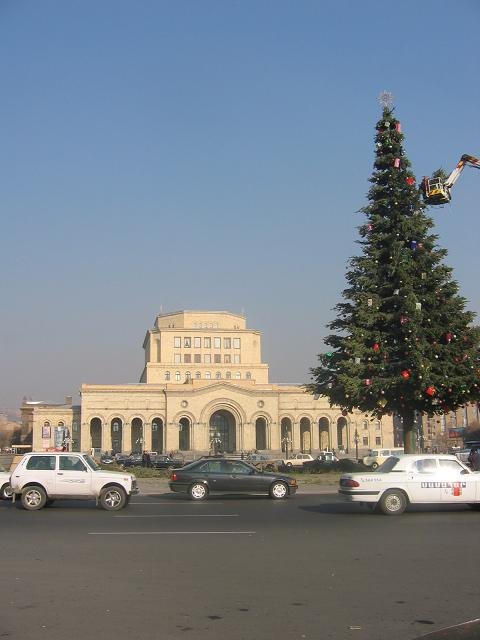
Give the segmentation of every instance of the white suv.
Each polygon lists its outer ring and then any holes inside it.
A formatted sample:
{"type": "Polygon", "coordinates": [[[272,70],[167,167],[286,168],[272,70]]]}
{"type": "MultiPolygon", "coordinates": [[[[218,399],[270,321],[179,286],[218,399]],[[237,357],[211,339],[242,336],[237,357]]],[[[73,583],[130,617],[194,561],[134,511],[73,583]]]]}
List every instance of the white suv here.
{"type": "Polygon", "coordinates": [[[44,453],[26,453],[11,474],[10,480],[14,501],[19,498],[23,507],[29,510],[37,510],[49,505],[56,499],[94,499],[106,510],[118,510],[127,505],[131,496],[139,492],[134,474],[101,470],[89,454],[45,452],[44,453]]]}

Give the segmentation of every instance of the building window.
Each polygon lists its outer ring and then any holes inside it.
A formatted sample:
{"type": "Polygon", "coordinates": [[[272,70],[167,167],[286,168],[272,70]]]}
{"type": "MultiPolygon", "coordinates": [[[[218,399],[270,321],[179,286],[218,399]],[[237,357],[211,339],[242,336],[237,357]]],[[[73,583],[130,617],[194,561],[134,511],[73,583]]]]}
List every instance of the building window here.
{"type": "Polygon", "coordinates": [[[209,354],[205,354],[204,357],[204,363],[206,364],[210,364],[211,362],[211,355],[209,354]]]}
{"type": "Polygon", "coordinates": [[[194,354],[194,362],[197,363],[201,363],[201,354],[194,354]]]}
{"type": "Polygon", "coordinates": [[[246,377],[247,380],[250,380],[251,378],[251,372],[247,372],[245,377],[246,377]]]}
{"type": "Polygon", "coordinates": [[[365,437],[364,435],[363,440],[363,446],[368,446],[368,437],[365,437]]]}
{"type": "Polygon", "coordinates": [[[231,379],[231,372],[227,371],[229,372],[226,372],[226,379],[231,379]]]}
{"type": "Polygon", "coordinates": [[[233,338],[233,347],[236,349],[240,349],[240,338],[233,338]]]}
{"type": "Polygon", "coordinates": [[[229,364],[231,363],[231,355],[229,354],[225,354],[224,357],[224,363],[229,364]]]}
{"type": "Polygon", "coordinates": [[[202,378],[201,377],[201,375],[199,371],[198,370],[195,374],[195,378],[198,379],[202,378]]]}
{"type": "Polygon", "coordinates": [[[194,348],[201,348],[201,338],[199,337],[194,337],[194,348]]]}
{"type": "Polygon", "coordinates": [[[176,371],[175,375],[175,379],[176,381],[180,381],[181,375],[180,377],[180,372],[178,371],[176,371]]]}
{"type": "Polygon", "coordinates": [[[221,363],[221,354],[214,354],[214,363],[221,363]]]}
{"type": "Polygon", "coordinates": [[[210,349],[211,347],[211,338],[209,337],[205,337],[204,340],[204,348],[210,349]]]}
{"type": "Polygon", "coordinates": [[[185,376],[186,380],[190,380],[191,378],[191,372],[189,371],[188,370],[185,374],[185,376]]]}
{"type": "Polygon", "coordinates": [[[218,329],[218,322],[214,322],[212,326],[213,326],[214,329],[218,329]]]}
{"type": "Polygon", "coordinates": [[[376,421],[375,424],[375,430],[377,430],[377,431],[381,429],[381,425],[380,421],[376,421]]]}
{"type": "Polygon", "coordinates": [[[181,337],[174,337],[174,348],[181,348],[181,337]]]}
{"type": "Polygon", "coordinates": [[[211,379],[211,373],[212,372],[208,371],[206,372],[205,373],[205,378],[207,379],[211,379]]]}
{"type": "Polygon", "coordinates": [[[166,371],[164,375],[165,380],[168,381],[169,381],[171,376],[170,377],[170,372],[168,371],[166,371]]]}
{"type": "Polygon", "coordinates": [[[184,340],[184,348],[191,348],[191,337],[185,337],[184,340]]]}
{"type": "Polygon", "coordinates": [[[368,426],[369,426],[368,420],[363,420],[362,424],[363,426],[363,430],[368,430],[368,426]]]}
{"type": "Polygon", "coordinates": [[[214,348],[216,349],[220,349],[221,347],[221,338],[219,337],[214,337],[214,348]]]}
{"type": "Polygon", "coordinates": [[[234,354],[234,361],[233,359],[234,364],[240,364],[240,354],[234,354]]]}
{"type": "Polygon", "coordinates": [[[377,436],[375,439],[375,444],[377,445],[381,445],[381,437],[377,436]]]}
{"type": "Polygon", "coordinates": [[[231,338],[228,337],[224,338],[224,349],[231,349],[231,338]]]}
{"type": "Polygon", "coordinates": [[[183,359],[184,359],[184,363],[191,363],[191,354],[184,354],[183,359]]]}
{"type": "Polygon", "coordinates": [[[181,354],[174,354],[174,363],[176,364],[180,364],[181,362],[181,354]]]}
{"type": "Polygon", "coordinates": [[[216,376],[215,374],[216,379],[221,379],[221,372],[216,372],[216,376]]]}
{"type": "Polygon", "coordinates": [[[241,375],[240,372],[236,372],[235,375],[235,379],[241,379],[241,375]]]}

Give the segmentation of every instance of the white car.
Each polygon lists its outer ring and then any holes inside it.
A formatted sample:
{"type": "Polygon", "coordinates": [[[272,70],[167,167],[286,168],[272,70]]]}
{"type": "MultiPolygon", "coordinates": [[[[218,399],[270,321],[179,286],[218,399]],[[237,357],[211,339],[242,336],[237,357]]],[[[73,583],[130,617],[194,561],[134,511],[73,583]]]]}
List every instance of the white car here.
{"type": "Polygon", "coordinates": [[[405,449],[401,448],[384,448],[382,449],[370,449],[367,454],[367,455],[363,457],[362,461],[365,466],[370,467],[373,471],[385,461],[387,457],[394,455],[394,456],[403,455],[405,449]]]}
{"type": "Polygon", "coordinates": [[[13,500],[20,498],[23,508],[30,510],[37,510],[52,503],[56,499],[94,499],[103,508],[109,510],[118,510],[127,505],[131,496],[139,492],[135,476],[129,473],[102,470],[89,454],[75,453],[44,452],[44,453],[26,453],[11,474],[10,482],[14,495],[13,500]]]}
{"type": "Polygon", "coordinates": [[[405,454],[390,457],[374,472],[343,474],[340,479],[339,493],[346,501],[366,504],[387,515],[399,515],[411,504],[467,504],[473,508],[480,509],[480,472],[473,472],[453,455],[429,454],[405,454]]]}
{"type": "Polygon", "coordinates": [[[315,459],[309,454],[299,453],[294,455],[290,458],[283,460],[283,465],[290,469],[293,467],[303,467],[304,463],[313,461],[315,459]]]}
{"type": "Polygon", "coordinates": [[[10,473],[0,465],[0,499],[5,499],[3,500],[11,499],[13,495],[13,491],[10,485],[10,473]]]}

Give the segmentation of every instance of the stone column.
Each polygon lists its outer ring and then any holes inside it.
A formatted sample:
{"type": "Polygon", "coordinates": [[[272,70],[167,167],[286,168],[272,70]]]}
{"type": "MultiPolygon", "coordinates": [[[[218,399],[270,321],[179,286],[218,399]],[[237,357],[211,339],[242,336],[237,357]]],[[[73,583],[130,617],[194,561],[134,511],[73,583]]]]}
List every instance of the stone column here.
{"type": "Polygon", "coordinates": [[[130,422],[126,422],[122,424],[122,452],[130,453],[132,449],[132,443],[131,424],[130,422]]]}
{"type": "Polygon", "coordinates": [[[269,435],[269,441],[268,445],[270,450],[278,450],[281,448],[280,441],[280,431],[279,426],[277,422],[273,422],[270,424],[269,435]]]}
{"type": "Polygon", "coordinates": [[[319,430],[319,426],[318,419],[317,421],[313,421],[311,424],[311,442],[312,452],[320,450],[319,430]]]}
{"type": "Polygon", "coordinates": [[[112,448],[111,425],[108,423],[102,423],[102,436],[101,447],[103,452],[110,452],[112,448]]]}
{"type": "Polygon", "coordinates": [[[82,421],[80,429],[80,450],[83,452],[90,453],[91,445],[89,430],[90,426],[89,423],[83,422],[82,421]]]}
{"type": "Polygon", "coordinates": [[[143,449],[145,451],[151,451],[152,449],[152,428],[150,423],[144,423],[143,428],[143,438],[144,436],[143,449]]]}

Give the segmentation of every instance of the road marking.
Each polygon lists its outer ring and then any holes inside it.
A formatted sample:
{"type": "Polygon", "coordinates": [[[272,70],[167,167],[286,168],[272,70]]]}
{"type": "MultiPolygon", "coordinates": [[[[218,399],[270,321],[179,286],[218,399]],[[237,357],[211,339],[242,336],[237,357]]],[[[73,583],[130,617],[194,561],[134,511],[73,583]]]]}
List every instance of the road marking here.
{"type": "Polygon", "coordinates": [[[137,532],[131,531],[133,532],[89,532],[88,535],[206,535],[252,535],[256,534],[256,531],[153,531],[137,532]]]}
{"type": "Polygon", "coordinates": [[[239,514],[154,514],[152,515],[117,515],[113,517],[118,518],[156,518],[169,517],[178,518],[187,517],[185,518],[194,517],[213,517],[217,518],[226,517],[239,517],[239,514]]]}
{"type": "Polygon", "coordinates": [[[222,505],[225,503],[219,502],[215,502],[209,501],[207,504],[206,502],[194,503],[191,501],[177,502],[179,501],[161,501],[143,502],[131,501],[129,504],[130,507],[134,505],[161,505],[168,504],[174,506],[186,506],[194,504],[206,506],[211,506],[222,505]]]}

